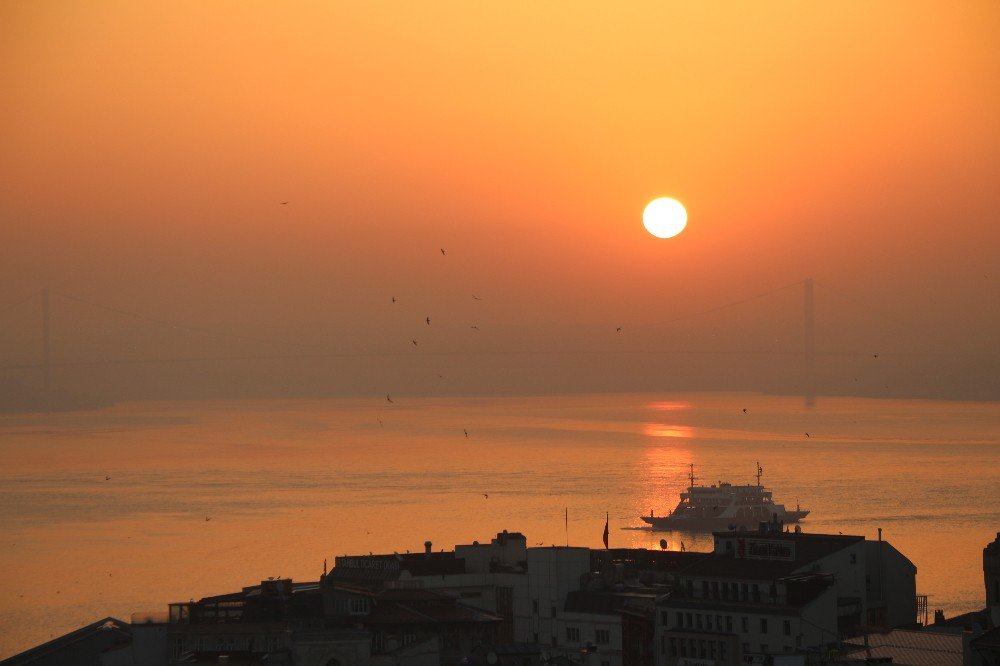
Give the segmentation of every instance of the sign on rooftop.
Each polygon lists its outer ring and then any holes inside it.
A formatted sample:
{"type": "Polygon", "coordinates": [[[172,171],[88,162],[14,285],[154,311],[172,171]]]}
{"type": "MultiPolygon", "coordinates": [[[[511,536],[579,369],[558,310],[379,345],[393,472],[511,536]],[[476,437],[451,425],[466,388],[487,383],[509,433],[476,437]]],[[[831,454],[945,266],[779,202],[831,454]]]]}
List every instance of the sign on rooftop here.
{"type": "Polygon", "coordinates": [[[791,561],[795,561],[795,543],[785,540],[777,540],[753,538],[737,538],[735,557],[745,559],[791,561]]]}

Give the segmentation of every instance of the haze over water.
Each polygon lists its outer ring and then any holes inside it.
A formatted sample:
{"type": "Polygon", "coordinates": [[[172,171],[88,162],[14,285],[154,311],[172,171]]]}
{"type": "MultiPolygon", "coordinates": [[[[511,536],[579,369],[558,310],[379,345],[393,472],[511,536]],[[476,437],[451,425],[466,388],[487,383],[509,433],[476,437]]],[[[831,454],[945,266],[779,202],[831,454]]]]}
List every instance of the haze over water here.
{"type": "Polygon", "coordinates": [[[640,526],[639,514],[673,508],[692,462],[703,482],[751,483],[758,459],[777,501],[812,510],[803,530],[876,536],[876,528],[918,566],[917,590],[930,595],[929,606],[951,614],[983,607],[981,551],[1000,526],[1000,406],[992,403],[824,398],[810,411],[795,397],[702,393],[463,399],[394,397],[394,402],[366,399],[127,403],[95,413],[0,416],[0,435],[5,463],[0,474],[0,563],[7,582],[0,589],[0,654],[5,656],[109,614],[127,620],[132,612],[165,610],[167,603],[235,590],[273,575],[313,581],[337,554],[420,550],[429,538],[437,549],[487,539],[501,529],[524,531],[530,546],[567,543],[563,512],[569,508],[569,543],[600,548],[605,511],[611,515],[611,545],[656,548],[663,537],[672,549],[710,549],[711,536],[620,529],[640,526]]]}

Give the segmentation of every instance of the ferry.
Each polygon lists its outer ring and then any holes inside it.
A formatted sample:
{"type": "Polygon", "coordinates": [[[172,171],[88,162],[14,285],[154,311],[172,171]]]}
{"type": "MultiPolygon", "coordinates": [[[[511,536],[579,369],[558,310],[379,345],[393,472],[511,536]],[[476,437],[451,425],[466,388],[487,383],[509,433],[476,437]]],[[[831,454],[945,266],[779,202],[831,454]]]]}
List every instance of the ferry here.
{"type": "Polygon", "coordinates": [[[689,487],[680,494],[680,501],[672,511],[663,516],[656,516],[651,509],[649,516],[641,516],[643,521],[658,530],[687,530],[692,531],[754,529],[763,521],[772,522],[795,523],[806,517],[810,512],[797,506],[794,510],[786,509],[784,505],[775,503],[771,491],[762,486],[760,481],[763,471],[758,461],[756,475],[757,485],[735,485],[724,482],[707,486],[695,484],[694,465],[690,464],[689,487]]]}

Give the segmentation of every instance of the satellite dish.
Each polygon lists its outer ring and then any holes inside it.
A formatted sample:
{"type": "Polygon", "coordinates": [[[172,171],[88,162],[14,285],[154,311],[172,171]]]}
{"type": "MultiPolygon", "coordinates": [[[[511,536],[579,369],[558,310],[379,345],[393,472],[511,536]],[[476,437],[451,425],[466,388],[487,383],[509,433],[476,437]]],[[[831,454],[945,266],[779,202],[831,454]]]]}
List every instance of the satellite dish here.
{"type": "Polygon", "coordinates": [[[668,545],[666,540],[665,539],[661,539],[659,543],[660,547],[662,550],[666,550],[667,546],[668,545]]]}

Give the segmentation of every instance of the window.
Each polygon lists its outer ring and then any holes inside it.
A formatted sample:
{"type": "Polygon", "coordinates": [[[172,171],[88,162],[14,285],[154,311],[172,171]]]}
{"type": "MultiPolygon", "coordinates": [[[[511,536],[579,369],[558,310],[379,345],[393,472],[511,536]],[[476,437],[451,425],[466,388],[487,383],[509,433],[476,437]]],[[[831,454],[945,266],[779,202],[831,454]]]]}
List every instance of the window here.
{"type": "Polygon", "coordinates": [[[693,597],[693,580],[691,579],[687,579],[686,584],[687,596],[689,597],[693,597]]]}
{"type": "Polygon", "coordinates": [[[711,594],[712,598],[719,598],[719,585],[718,581],[713,581],[711,584],[711,594]]]}
{"type": "Polygon", "coordinates": [[[703,625],[702,614],[701,615],[700,613],[695,615],[696,622],[695,627],[698,629],[702,629],[703,625]]]}
{"type": "Polygon", "coordinates": [[[760,590],[758,584],[752,584],[752,600],[756,602],[760,602],[760,590]]]}
{"type": "Polygon", "coordinates": [[[849,557],[850,564],[856,564],[857,558],[855,553],[851,553],[849,557]]]}
{"type": "Polygon", "coordinates": [[[764,634],[766,634],[768,630],[767,619],[765,618],[760,618],[760,632],[764,634]]]}
{"type": "Polygon", "coordinates": [[[683,627],[684,625],[684,614],[681,612],[676,612],[676,626],[679,627],[683,627]]]}
{"type": "Polygon", "coordinates": [[[605,645],[610,644],[610,631],[608,630],[597,629],[595,632],[595,642],[600,645],[605,645]]]}
{"type": "Polygon", "coordinates": [[[865,589],[866,595],[870,595],[871,591],[871,579],[870,575],[866,574],[865,577],[865,589]]]}
{"type": "Polygon", "coordinates": [[[719,659],[724,662],[727,658],[727,645],[725,641],[719,642],[719,659]]]}
{"type": "Polygon", "coordinates": [[[721,615],[717,615],[716,617],[716,621],[715,628],[718,632],[723,630],[723,619],[721,615]]]}
{"type": "Polygon", "coordinates": [[[603,660],[599,663],[601,663],[601,666],[610,666],[610,661],[604,660],[603,660]]]}
{"type": "Polygon", "coordinates": [[[702,595],[705,599],[709,597],[709,583],[706,579],[705,581],[702,581],[702,595]]]}
{"type": "Polygon", "coordinates": [[[783,635],[787,636],[791,636],[791,624],[790,620],[783,620],[783,635]]]}
{"type": "Polygon", "coordinates": [[[693,618],[692,613],[686,613],[686,627],[689,628],[693,628],[694,626],[693,618]]]}
{"type": "Polygon", "coordinates": [[[749,632],[749,620],[747,617],[743,617],[742,616],[741,621],[742,632],[745,633],[749,632]]]}
{"type": "Polygon", "coordinates": [[[557,610],[555,606],[551,606],[551,617],[554,618],[555,618],[557,614],[557,610]]]}
{"type": "Polygon", "coordinates": [[[533,635],[533,643],[537,645],[539,642],[538,638],[538,634],[536,631],[533,635]]]}
{"type": "Polygon", "coordinates": [[[733,628],[732,616],[726,616],[726,631],[728,632],[732,632],[733,628]]]}
{"type": "Polygon", "coordinates": [[[744,654],[749,654],[750,652],[750,644],[748,643],[743,643],[742,646],[742,650],[744,654]]]}
{"type": "Polygon", "coordinates": [[[677,646],[677,639],[672,637],[669,639],[670,651],[670,656],[676,657],[678,653],[677,646]]]}
{"type": "Polygon", "coordinates": [[[566,627],[566,637],[568,642],[572,642],[577,643],[580,641],[580,633],[579,628],[575,627],[566,627]]]}
{"type": "Polygon", "coordinates": [[[362,614],[366,613],[367,609],[367,599],[363,598],[352,598],[350,601],[350,614],[362,614]]]}
{"type": "Polygon", "coordinates": [[[792,652],[792,646],[786,645],[784,646],[783,647],[783,651],[786,652],[792,652]]]}
{"type": "Polygon", "coordinates": [[[536,615],[538,614],[539,610],[539,605],[538,600],[532,600],[532,613],[536,615]]]}
{"type": "Polygon", "coordinates": [[[707,653],[706,650],[706,640],[699,640],[699,651],[698,656],[701,658],[706,658],[707,653]]]}
{"type": "Polygon", "coordinates": [[[556,647],[558,645],[556,636],[552,636],[551,639],[551,643],[553,647],[556,647]]]}
{"type": "Polygon", "coordinates": [[[766,644],[761,644],[760,647],[760,652],[764,654],[768,653],[768,645],[766,644]]]}
{"type": "Polygon", "coordinates": [[[741,600],[746,601],[748,600],[748,583],[741,583],[741,600]]]}
{"type": "Polygon", "coordinates": [[[687,639],[682,638],[680,641],[680,654],[683,658],[687,656],[687,639]]]}

